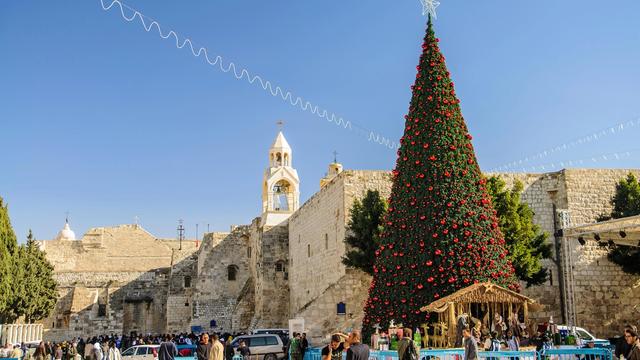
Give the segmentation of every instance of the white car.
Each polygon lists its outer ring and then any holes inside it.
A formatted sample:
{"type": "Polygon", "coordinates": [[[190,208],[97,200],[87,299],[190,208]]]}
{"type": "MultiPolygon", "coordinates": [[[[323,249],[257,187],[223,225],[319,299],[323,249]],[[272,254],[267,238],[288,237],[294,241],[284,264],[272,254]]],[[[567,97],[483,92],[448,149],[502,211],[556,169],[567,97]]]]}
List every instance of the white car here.
{"type": "Polygon", "coordinates": [[[580,327],[572,327],[564,325],[557,325],[558,331],[571,333],[571,329],[575,329],[576,336],[580,338],[583,344],[590,342],[594,342],[594,344],[599,345],[609,345],[609,340],[602,339],[598,339],[585,329],[580,327]]]}
{"type": "Polygon", "coordinates": [[[159,345],[138,345],[130,347],[121,353],[123,360],[153,360],[157,358],[158,354],[159,345]]]}

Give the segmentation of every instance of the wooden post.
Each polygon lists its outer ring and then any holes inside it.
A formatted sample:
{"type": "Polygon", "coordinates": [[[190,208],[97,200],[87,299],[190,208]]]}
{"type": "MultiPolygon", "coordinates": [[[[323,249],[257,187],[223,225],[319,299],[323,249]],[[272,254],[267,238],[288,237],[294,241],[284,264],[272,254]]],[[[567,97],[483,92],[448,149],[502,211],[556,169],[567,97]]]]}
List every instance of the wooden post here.
{"type": "Polygon", "coordinates": [[[525,301],[523,304],[523,310],[524,322],[525,324],[528,323],[528,303],[525,301]]]}

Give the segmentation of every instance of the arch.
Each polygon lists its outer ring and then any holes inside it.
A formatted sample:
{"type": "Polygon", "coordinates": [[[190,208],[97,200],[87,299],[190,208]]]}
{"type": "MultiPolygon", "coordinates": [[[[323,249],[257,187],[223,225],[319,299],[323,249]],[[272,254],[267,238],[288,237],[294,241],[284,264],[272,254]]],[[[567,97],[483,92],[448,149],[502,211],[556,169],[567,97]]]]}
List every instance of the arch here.
{"type": "Polygon", "coordinates": [[[289,211],[290,207],[289,201],[291,197],[292,192],[292,188],[289,182],[283,179],[282,179],[275,183],[272,189],[273,193],[273,211],[289,211]]]}
{"type": "Polygon", "coordinates": [[[237,275],[239,269],[238,266],[232,264],[227,267],[228,279],[228,281],[236,281],[237,275]]]}
{"type": "Polygon", "coordinates": [[[290,158],[288,153],[284,153],[284,166],[290,166],[290,158]]]}
{"type": "Polygon", "coordinates": [[[280,152],[277,152],[275,162],[276,162],[275,166],[277,167],[282,166],[282,160],[283,162],[282,155],[280,152]]]}

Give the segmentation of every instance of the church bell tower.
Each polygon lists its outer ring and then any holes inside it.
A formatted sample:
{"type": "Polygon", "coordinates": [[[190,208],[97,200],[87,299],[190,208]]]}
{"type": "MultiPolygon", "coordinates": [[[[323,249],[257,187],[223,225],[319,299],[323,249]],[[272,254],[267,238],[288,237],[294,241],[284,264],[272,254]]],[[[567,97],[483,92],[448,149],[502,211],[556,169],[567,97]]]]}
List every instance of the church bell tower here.
{"type": "Polygon", "coordinates": [[[274,226],[279,224],[286,220],[289,216],[299,208],[299,180],[297,172],[292,166],[292,150],[286,139],[280,130],[269,150],[269,165],[265,172],[264,176],[262,194],[262,226],[274,226]]]}

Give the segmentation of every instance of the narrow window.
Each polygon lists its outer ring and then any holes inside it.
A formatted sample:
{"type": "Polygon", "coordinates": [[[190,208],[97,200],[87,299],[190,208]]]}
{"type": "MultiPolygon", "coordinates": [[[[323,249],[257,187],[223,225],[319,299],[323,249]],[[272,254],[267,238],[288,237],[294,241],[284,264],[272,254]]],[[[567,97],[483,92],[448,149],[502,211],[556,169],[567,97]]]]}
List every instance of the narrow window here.
{"type": "Polygon", "coordinates": [[[325,233],[325,250],[328,250],[328,235],[329,234],[325,233]]]}
{"type": "Polygon", "coordinates": [[[251,254],[252,250],[250,246],[247,248],[247,257],[250,258],[251,258],[251,254]]]}
{"type": "Polygon", "coordinates": [[[184,279],[184,288],[190,288],[191,286],[191,276],[185,276],[184,279]]]}
{"type": "Polygon", "coordinates": [[[98,307],[98,317],[105,317],[106,315],[106,304],[99,304],[98,307]]]}
{"type": "Polygon", "coordinates": [[[549,273],[549,285],[553,286],[553,274],[550,270],[549,273]]]}
{"type": "Polygon", "coordinates": [[[239,268],[235,265],[232,265],[228,266],[228,280],[231,281],[235,281],[238,269],[239,268]]]}
{"type": "Polygon", "coordinates": [[[337,315],[346,315],[346,304],[342,302],[341,302],[337,304],[337,315]]]}
{"type": "Polygon", "coordinates": [[[307,249],[308,257],[312,256],[311,255],[310,243],[309,245],[308,243],[307,249]]]}
{"type": "Polygon", "coordinates": [[[276,270],[276,272],[284,272],[285,270],[284,261],[280,260],[281,261],[276,262],[275,266],[276,270]]]}

